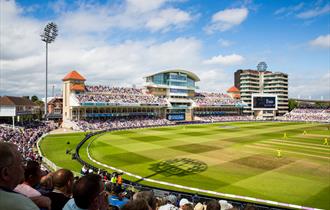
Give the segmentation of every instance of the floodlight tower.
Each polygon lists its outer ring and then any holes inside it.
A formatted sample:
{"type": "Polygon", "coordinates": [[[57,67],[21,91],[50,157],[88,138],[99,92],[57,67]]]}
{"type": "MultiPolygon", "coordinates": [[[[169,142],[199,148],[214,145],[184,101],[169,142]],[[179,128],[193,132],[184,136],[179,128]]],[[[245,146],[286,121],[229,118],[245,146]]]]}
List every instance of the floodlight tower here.
{"type": "Polygon", "coordinates": [[[268,67],[266,63],[264,62],[260,62],[259,64],[258,62],[257,69],[259,71],[266,71],[268,67]]]}
{"type": "Polygon", "coordinates": [[[55,39],[58,34],[57,32],[58,32],[57,26],[55,23],[51,22],[45,26],[44,31],[40,36],[42,41],[45,42],[46,46],[46,78],[45,102],[45,107],[44,105],[45,113],[44,117],[46,121],[47,119],[47,110],[48,86],[48,44],[49,44],[54,41],[55,41],[55,39]]]}

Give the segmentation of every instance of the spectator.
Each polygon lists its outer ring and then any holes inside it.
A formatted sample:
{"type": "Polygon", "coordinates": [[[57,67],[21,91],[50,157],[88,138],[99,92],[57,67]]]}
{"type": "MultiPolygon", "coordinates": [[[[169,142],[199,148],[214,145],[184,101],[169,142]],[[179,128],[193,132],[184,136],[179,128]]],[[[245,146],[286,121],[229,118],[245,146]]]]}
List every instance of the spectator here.
{"type": "Polygon", "coordinates": [[[95,174],[88,174],[88,175],[81,177],[73,186],[73,198],[68,201],[63,208],[63,210],[79,210],[83,209],[88,210],[104,210],[108,209],[107,196],[107,194],[103,191],[104,189],[103,184],[99,176],[95,174]]]}
{"type": "Polygon", "coordinates": [[[11,143],[0,142],[0,203],[2,209],[21,210],[37,210],[39,209],[31,200],[24,196],[13,191],[12,191],[24,178],[24,170],[22,164],[22,158],[15,145],[11,143]]]}
{"type": "Polygon", "coordinates": [[[41,195],[41,193],[35,189],[33,187],[37,186],[40,182],[41,176],[41,171],[39,163],[35,161],[28,161],[26,166],[25,169],[24,175],[24,179],[23,183],[20,184],[15,187],[14,191],[22,194],[28,197],[40,208],[45,208],[50,209],[51,207],[51,202],[49,198],[41,195]]]}
{"type": "Polygon", "coordinates": [[[168,195],[165,199],[166,200],[166,204],[161,206],[160,206],[158,210],[178,210],[178,207],[176,206],[177,200],[176,196],[172,195],[168,195]]]}
{"type": "Polygon", "coordinates": [[[206,210],[206,206],[199,202],[200,203],[198,203],[195,205],[194,210],[206,210]]]}
{"type": "Polygon", "coordinates": [[[183,198],[182,198],[179,203],[179,205],[180,209],[184,208],[182,207],[188,204],[192,205],[192,203],[187,200],[189,199],[183,198]]]}
{"type": "Polygon", "coordinates": [[[121,208],[121,210],[152,210],[150,206],[148,205],[147,201],[146,201],[143,199],[138,199],[130,201],[121,208]]]}
{"type": "Polygon", "coordinates": [[[179,208],[182,210],[194,210],[194,207],[192,203],[187,203],[185,204],[179,208]]]}
{"type": "Polygon", "coordinates": [[[220,205],[218,201],[214,199],[209,201],[208,201],[206,205],[206,209],[209,210],[220,210],[220,205]]]}
{"type": "Polygon", "coordinates": [[[37,190],[43,195],[52,191],[53,189],[52,176],[53,174],[51,173],[49,173],[45,175],[41,178],[40,183],[40,185],[38,189],[37,190]]]}
{"type": "Polygon", "coordinates": [[[227,200],[219,200],[219,205],[220,203],[221,210],[226,210],[234,208],[233,207],[230,203],[229,204],[227,200]]]}
{"type": "Polygon", "coordinates": [[[125,197],[126,193],[124,191],[120,186],[116,186],[112,192],[112,194],[108,199],[109,205],[115,206],[120,209],[121,208],[127,203],[130,201],[125,197]]]}
{"type": "Polygon", "coordinates": [[[114,187],[117,183],[117,173],[115,172],[113,172],[111,176],[110,182],[113,184],[114,187]]]}
{"type": "Polygon", "coordinates": [[[84,164],[81,170],[81,174],[84,175],[86,175],[88,173],[88,169],[86,165],[84,164]]]}
{"type": "Polygon", "coordinates": [[[157,202],[156,197],[155,197],[153,192],[151,191],[140,191],[142,192],[138,192],[134,194],[133,199],[134,200],[138,199],[142,199],[146,201],[147,201],[148,204],[151,209],[152,210],[156,210],[157,206],[157,202]]]}
{"type": "Polygon", "coordinates": [[[72,189],[74,176],[72,172],[70,170],[66,169],[60,169],[55,172],[54,173],[52,177],[54,189],[53,191],[46,194],[45,196],[49,197],[51,200],[51,209],[54,210],[61,210],[68,201],[69,200],[72,193],[72,189]]]}
{"type": "Polygon", "coordinates": [[[122,177],[123,173],[118,173],[117,178],[117,185],[121,186],[123,182],[123,181],[122,177]]]}

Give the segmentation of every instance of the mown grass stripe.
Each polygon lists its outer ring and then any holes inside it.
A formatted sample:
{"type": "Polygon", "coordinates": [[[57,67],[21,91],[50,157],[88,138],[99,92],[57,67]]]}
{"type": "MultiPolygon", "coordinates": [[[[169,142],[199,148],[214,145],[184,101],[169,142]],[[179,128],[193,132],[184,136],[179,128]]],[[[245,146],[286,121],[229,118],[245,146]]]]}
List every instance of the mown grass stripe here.
{"type": "Polygon", "coordinates": [[[263,143],[259,142],[261,143],[255,143],[261,145],[266,145],[275,149],[281,149],[293,151],[297,151],[299,152],[311,154],[315,155],[319,155],[329,157],[330,155],[328,152],[319,151],[311,149],[298,147],[296,146],[287,145],[279,144],[273,144],[269,142],[270,143],[263,143]]]}
{"type": "MultiPolygon", "coordinates": [[[[262,143],[270,143],[280,145],[285,145],[298,147],[316,150],[320,150],[330,152],[330,148],[329,146],[320,144],[319,146],[314,146],[315,144],[302,143],[298,142],[287,141],[283,140],[275,139],[270,139],[272,140],[262,141],[262,143]]],[[[330,156],[330,153],[329,154],[330,156]]]]}
{"type": "MultiPolygon", "coordinates": [[[[282,150],[282,155],[284,156],[285,153],[296,154],[298,154],[304,156],[314,157],[323,159],[327,159],[330,160],[330,157],[326,157],[321,155],[314,155],[302,152],[297,152],[289,150],[282,150]]],[[[248,145],[245,147],[253,148],[257,148],[264,149],[270,151],[274,151],[274,157],[276,157],[276,149],[271,148],[270,149],[268,145],[260,144],[255,144],[253,145],[248,145]]]]}

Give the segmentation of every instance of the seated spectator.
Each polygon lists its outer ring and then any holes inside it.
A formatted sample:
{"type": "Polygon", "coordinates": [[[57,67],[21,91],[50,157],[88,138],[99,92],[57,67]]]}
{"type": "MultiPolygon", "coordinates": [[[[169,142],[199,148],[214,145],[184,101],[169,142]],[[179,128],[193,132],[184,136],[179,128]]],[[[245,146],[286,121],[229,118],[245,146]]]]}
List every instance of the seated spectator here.
{"type": "Polygon", "coordinates": [[[52,191],[53,190],[52,175],[53,175],[52,173],[48,173],[48,174],[43,176],[40,181],[40,185],[39,188],[36,189],[43,195],[52,191]]]}
{"type": "Polygon", "coordinates": [[[134,194],[133,199],[133,200],[142,199],[146,201],[147,201],[148,204],[151,209],[152,210],[156,210],[157,206],[157,202],[156,197],[155,197],[153,192],[151,191],[140,191],[142,192],[138,192],[134,194]]]}
{"type": "Polygon", "coordinates": [[[178,207],[176,206],[177,200],[176,196],[172,195],[168,195],[165,199],[166,200],[166,204],[161,206],[160,206],[158,210],[178,210],[178,207]]]}
{"type": "Polygon", "coordinates": [[[122,210],[152,210],[152,209],[148,204],[146,200],[140,198],[138,199],[137,199],[130,201],[124,205],[121,209],[122,210]]]}
{"type": "Polygon", "coordinates": [[[91,168],[88,169],[88,174],[92,174],[93,173],[93,169],[91,168]]]}
{"type": "Polygon", "coordinates": [[[52,177],[54,189],[53,191],[46,194],[44,195],[51,199],[51,209],[54,210],[62,210],[64,206],[68,201],[69,200],[72,193],[72,188],[74,176],[72,172],[70,170],[66,169],[60,169],[55,172],[54,173],[52,177]]]}
{"type": "Polygon", "coordinates": [[[127,203],[130,202],[128,201],[130,200],[125,197],[126,193],[124,191],[120,186],[116,186],[112,192],[111,191],[112,195],[108,198],[109,205],[115,206],[120,209],[121,208],[127,203]]]}
{"type": "Polygon", "coordinates": [[[219,205],[220,203],[221,210],[226,210],[234,208],[233,207],[230,203],[229,204],[227,200],[219,200],[219,205]]]}
{"type": "Polygon", "coordinates": [[[187,200],[189,199],[183,198],[182,198],[179,203],[179,206],[181,210],[193,210],[193,205],[192,203],[187,200]]]}
{"type": "Polygon", "coordinates": [[[208,201],[206,205],[206,209],[209,210],[220,210],[220,205],[218,201],[214,199],[209,201],[208,201]]]}
{"type": "Polygon", "coordinates": [[[51,207],[51,202],[49,198],[41,195],[41,193],[32,187],[39,185],[38,184],[40,183],[41,175],[41,171],[39,163],[35,161],[28,161],[26,166],[25,169],[24,175],[24,179],[23,183],[20,184],[15,187],[14,191],[22,194],[28,197],[40,208],[45,208],[50,209],[51,207]]]}
{"type": "Polygon", "coordinates": [[[195,205],[194,210],[206,210],[206,206],[199,202],[200,203],[198,203],[195,205]]]}
{"type": "Polygon", "coordinates": [[[81,168],[81,173],[82,175],[86,175],[88,173],[88,169],[86,165],[83,165],[82,170],[81,168]]]}
{"type": "Polygon", "coordinates": [[[1,209],[22,210],[38,210],[39,208],[28,198],[20,194],[14,192],[13,190],[24,178],[24,169],[22,165],[22,158],[15,145],[11,143],[0,142],[0,199],[1,209]]]}
{"type": "Polygon", "coordinates": [[[108,210],[107,196],[106,192],[103,191],[104,187],[102,182],[99,176],[95,174],[88,174],[88,175],[81,177],[75,184],[74,182],[73,188],[72,195],[73,193],[73,198],[68,201],[63,208],[63,210],[79,210],[83,209],[88,210],[108,210]]]}
{"type": "Polygon", "coordinates": [[[185,204],[179,208],[182,210],[194,210],[194,207],[192,203],[187,203],[185,204]]]}

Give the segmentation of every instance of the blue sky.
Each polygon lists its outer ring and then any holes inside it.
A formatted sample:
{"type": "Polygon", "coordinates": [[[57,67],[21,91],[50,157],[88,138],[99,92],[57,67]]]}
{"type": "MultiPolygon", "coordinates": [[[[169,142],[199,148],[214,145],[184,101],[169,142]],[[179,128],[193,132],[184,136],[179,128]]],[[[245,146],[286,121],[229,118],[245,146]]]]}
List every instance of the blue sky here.
{"type": "Polygon", "coordinates": [[[87,78],[87,84],[101,84],[115,86],[143,85],[143,76],[163,70],[176,68],[193,71],[201,78],[200,87],[201,91],[225,92],[233,83],[233,73],[238,69],[255,69],[258,62],[264,61],[268,64],[269,70],[289,73],[289,96],[297,98],[330,99],[330,2],[325,0],[292,1],[282,0],[264,1],[242,0],[164,0],[68,1],[63,0],[51,1],[12,1],[0,0],[0,48],[0,95],[33,95],[44,96],[45,48],[39,36],[47,22],[53,21],[59,25],[59,35],[49,48],[49,83],[54,86],[58,94],[61,88],[61,80],[70,70],[77,70],[87,78]]]}

